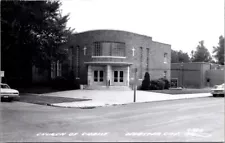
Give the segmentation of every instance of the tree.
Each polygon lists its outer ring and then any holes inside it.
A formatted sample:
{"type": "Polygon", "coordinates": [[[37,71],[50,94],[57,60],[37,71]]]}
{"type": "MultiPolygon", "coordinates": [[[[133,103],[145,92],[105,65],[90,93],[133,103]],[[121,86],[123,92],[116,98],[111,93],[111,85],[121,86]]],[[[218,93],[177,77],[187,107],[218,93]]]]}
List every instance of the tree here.
{"type": "Polygon", "coordinates": [[[144,81],[143,79],[141,89],[144,90],[148,90],[150,86],[150,76],[148,72],[146,72],[144,77],[144,81]]]}
{"type": "Polygon", "coordinates": [[[215,55],[214,56],[217,61],[217,63],[224,65],[224,37],[222,36],[219,37],[219,42],[217,47],[213,47],[213,53],[215,53],[215,55]]]}
{"type": "Polygon", "coordinates": [[[192,52],[192,56],[191,58],[192,62],[211,62],[212,59],[210,54],[208,50],[204,45],[204,41],[200,41],[198,46],[196,47],[196,51],[194,51],[192,52]]]}
{"type": "Polygon", "coordinates": [[[57,60],[61,60],[66,59],[67,49],[61,47],[61,45],[67,42],[72,33],[71,29],[66,28],[66,23],[68,20],[69,15],[62,16],[60,9],[61,3],[58,1],[1,1],[1,24],[2,46],[2,70],[4,70],[8,78],[12,77],[19,78],[27,81],[25,82],[31,81],[32,73],[32,66],[34,65],[40,68],[48,68],[50,71],[50,65],[51,61],[57,60]]]}
{"type": "Polygon", "coordinates": [[[184,51],[179,50],[181,51],[172,50],[171,53],[171,63],[177,63],[186,62],[190,62],[190,58],[188,54],[183,52],[184,51]]]}

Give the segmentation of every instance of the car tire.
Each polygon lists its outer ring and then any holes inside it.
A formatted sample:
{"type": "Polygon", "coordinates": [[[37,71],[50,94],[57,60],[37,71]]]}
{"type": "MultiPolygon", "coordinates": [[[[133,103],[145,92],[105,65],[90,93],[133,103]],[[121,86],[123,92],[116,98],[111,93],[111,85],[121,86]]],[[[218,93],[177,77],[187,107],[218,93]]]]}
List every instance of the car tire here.
{"type": "Polygon", "coordinates": [[[12,98],[8,98],[8,102],[12,102],[13,99],[12,98]]]}

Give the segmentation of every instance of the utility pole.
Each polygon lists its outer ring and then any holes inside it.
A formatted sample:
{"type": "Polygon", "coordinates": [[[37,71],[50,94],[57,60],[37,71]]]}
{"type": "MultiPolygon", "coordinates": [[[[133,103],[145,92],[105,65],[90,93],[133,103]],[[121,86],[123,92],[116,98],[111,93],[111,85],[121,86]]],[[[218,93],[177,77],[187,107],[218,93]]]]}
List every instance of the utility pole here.
{"type": "Polygon", "coordinates": [[[183,74],[183,67],[184,69],[183,65],[184,66],[182,61],[181,68],[181,74],[182,78],[181,76],[182,80],[182,89],[184,87],[183,82],[184,84],[183,79],[184,81],[183,74]]]}
{"type": "Polygon", "coordinates": [[[135,75],[134,80],[134,102],[136,102],[136,88],[137,82],[136,84],[137,78],[137,68],[135,68],[135,70],[134,77],[135,75]]]}

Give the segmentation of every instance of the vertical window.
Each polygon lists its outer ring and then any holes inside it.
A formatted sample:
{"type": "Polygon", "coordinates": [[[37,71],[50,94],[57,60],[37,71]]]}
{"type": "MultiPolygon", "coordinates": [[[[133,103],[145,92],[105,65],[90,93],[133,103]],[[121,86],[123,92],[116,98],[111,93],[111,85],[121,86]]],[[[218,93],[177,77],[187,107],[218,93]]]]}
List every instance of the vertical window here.
{"type": "Polygon", "coordinates": [[[56,77],[56,73],[55,75],[56,71],[56,66],[55,62],[52,62],[51,65],[51,78],[55,78],[56,77]]]}
{"type": "Polygon", "coordinates": [[[166,78],[167,74],[167,71],[164,71],[164,76],[162,77],[166,78]]]}
{"type": "Polygon", "coordinates": [[[63,64],[59,63],[59,76],[62,76],[62,65],[63,64]]]}
{"type": "Polygon", "coordinates": [[[125,44],[123,43],[117,43],[118,55],[119,56],[124,57],[125,55],[125,44]]]}
{"type": "Polygon", "coordinates": [[[70,65],[69,66],[71,70],[73,66],[74,55],[73,50],[73,46],[70,46],[69,49],[69,59],[70,65]]]}
{"type": "Polygon", "coordinates": [[[144,48],[140,47],[140,68],[139,72],[140,70],[139,75],[139,79],[142,79],[142,68],[143,60],[142,62],[143,56],[143,49],[144,48]]]}
{"type": "Polygon", "coordinates": [[[100,42],[95,42],[94,45],[94,56],[101,56],[102,55],[102,51],[101,47],[100,42]]]}
{"type": "Polygon", "coordinates": [[[125,43],[119,42],[111,42],[103,41],[101,42],[94,42],[93,56],[120,56],[124,57],[125,55],[125,43]]]}
{"type": "Polygon", "coordinates": [[[98,71],[94,71],[94,81],[97,82],[98,80],[98,71]]]}
{"type": "Polygon", "coordinates": [[[147,52],[146,50],[146,66],[147,72],[149,69],[149,56],[150,52],[149,54],[149,48],[146,48],[147,52]]]}
{"type": "Polygon", "coordinates": [[[123,71],[120,71],[120,82],[123,82],[123,71]]]}
{"type": "Polygon", "coordinates": [[[103,79],[104,76],[103,71],[100,71],[100,82],[103,82],[104,77],[103,79]]]}
{"type": "Polygon", "coordinates": [[[56,66],[56,76],[60,76],[59,73],[59,61],[57,61],[56,66]]]}
{"type": "Polygon", "coordinates": [[[118,82],[118,71],[114,71],[114,82],[118,82]]]}
{"type": "MultiPolygon", "coordinates": [[[[54,70],[53,63],[51,63],[51,77],[53,80],[54,76],[54,70]]],[[[35,67],[35,69],[36,69],[36,68],[35,67]]]]}
{"type": "Polygon", "coordinates": [[[76,51],[76,78],[80,77],[79,76],[80,68],[80,48],[81,47],[77,46],[76,51]]]}
{"type": "Polygon", "coordinates": [[[164,54],[164,63],[167,63],[167,55],[169,54],[165,53],[164,54]]]}
{"type": "Polygon", "coordinates": [[[113,42],[111,44],[111,51],[110,55],[115,56],[120,56],[124,57],[125,55],[125,43],[121,43],[117,42],[119,43],[113,42]]]}
{"type": "Polygon", "coordinates": [[[115,43],[110,43],[110,50],[109,48],[110,52],[109,55],[112,56],[113,44],[115,43]]]}

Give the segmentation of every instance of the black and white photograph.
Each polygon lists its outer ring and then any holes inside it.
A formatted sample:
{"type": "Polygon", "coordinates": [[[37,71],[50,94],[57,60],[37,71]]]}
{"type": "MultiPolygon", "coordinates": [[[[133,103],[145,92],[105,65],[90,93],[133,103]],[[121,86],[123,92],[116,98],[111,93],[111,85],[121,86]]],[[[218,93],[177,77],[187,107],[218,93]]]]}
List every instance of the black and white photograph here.
{"type": "Polygon", "coordinates": [[[224,22],[225,18],[224,14],[225,6],[224,0],[40,0],[18,0],[12,1],[1,0],[1,7],[1,29],[0,92],[1,99],[0,106],[0,142],[224,142],[224,97],[225,93],[224,74],[224,22]]]}

